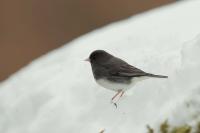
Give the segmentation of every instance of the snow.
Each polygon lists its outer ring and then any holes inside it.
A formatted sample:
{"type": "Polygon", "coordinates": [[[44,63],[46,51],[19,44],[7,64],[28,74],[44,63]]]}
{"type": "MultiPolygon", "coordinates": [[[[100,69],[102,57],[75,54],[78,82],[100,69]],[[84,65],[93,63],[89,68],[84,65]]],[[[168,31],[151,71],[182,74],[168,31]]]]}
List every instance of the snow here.
{"type": "Polygon", "coordinates": [[[63,47],[53,51],[36,60],[5,81],[0,84],[0,132],[3,133],[91,133],[97,133],[104,129],[106,133],[127,133],[131,132],[138,133],[147,133],[146,124],[156,129],[158,129],[160,123],[167,119],[171,125],[175,126],[188,123],[187,124],[194,126],[200,121],[200,81],[200,63],[199,59],[200,53],[200,18],[200,1],[184,1],[178,3],[153,10],[107,26],[83,36],[71,42],[63,47]],[[123,59],[137,67],[151,73],[167,75],[169,79],[149,79],[137,84],[132,88],[126,92],[125,96],[119,101],[117,110],[110,102],[110,98],[116,93],[105,89],[96,84],[93,78],[90,65],[83,61],[94,49],[103,49],[123,59]]]}

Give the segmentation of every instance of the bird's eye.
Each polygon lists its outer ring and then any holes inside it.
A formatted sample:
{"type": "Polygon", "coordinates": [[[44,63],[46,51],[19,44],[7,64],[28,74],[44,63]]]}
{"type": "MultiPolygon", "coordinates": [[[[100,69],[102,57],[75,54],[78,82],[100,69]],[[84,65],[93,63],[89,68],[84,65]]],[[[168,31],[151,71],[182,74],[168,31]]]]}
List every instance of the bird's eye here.
{"type": "Polygon", "coordinates": [[[93,60],[96,60],[96,56],[95,57],[94,55],[93,60]]]}

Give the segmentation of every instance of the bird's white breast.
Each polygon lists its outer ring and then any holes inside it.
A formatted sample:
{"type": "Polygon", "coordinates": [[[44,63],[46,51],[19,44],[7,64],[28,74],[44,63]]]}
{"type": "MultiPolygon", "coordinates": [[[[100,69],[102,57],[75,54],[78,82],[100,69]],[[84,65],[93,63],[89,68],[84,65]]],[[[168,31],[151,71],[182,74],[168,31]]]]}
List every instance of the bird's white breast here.
{"type": "Polygon", "coordinates": [[[147,79],[149,77],[136,77],[132,78],[132,79],[130,84],[123,83],[119,83],[113,82],[103,78],[101,79],[96,80],[97,83],[101,86],[107,89],[114,90],[112,91],[125,90],[130,89],[132,87],[137,83],[140,81],[147,79]]]}

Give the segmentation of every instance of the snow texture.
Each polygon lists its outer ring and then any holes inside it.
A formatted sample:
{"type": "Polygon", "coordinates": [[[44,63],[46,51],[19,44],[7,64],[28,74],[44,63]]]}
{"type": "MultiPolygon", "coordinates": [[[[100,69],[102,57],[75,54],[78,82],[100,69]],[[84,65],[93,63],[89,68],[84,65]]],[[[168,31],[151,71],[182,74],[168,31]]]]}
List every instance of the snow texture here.
{"type": "Polygon", "coordinates": [[[60,48],[49,53],[38,59],[12,76],[8,80],[1,83],[0,88],[0,133],[97,133],[104,129],[106,133],[147,133],[146,124],[157,129],[159,124],[168,118],[169,123],[174,126],[186,123],[190,125],[195,126],[200,119],[200,59],[200,36],[197,35],[200,33],[200,1],[191,1],[180,2],[135,16],[123,21],[112,24],[83,36],[60,48]],[[125,96],[119,101],[117,110],[110,102],[110,98],[115,94],[115,92],[105,89],[96,84],[93,78],[90,64],[83,61],[94,49],[103,49],[125,60],[131,64],[148,72],[159,74],[168,75],[169,79],[149,79],[139,83],[126,92],[125,96]]]}

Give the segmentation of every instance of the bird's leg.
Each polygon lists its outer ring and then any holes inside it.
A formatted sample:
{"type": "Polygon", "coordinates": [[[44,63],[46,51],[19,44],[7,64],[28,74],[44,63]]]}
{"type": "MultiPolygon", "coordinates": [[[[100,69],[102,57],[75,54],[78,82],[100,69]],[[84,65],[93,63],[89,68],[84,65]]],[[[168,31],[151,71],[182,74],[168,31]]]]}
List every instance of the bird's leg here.
{"type": "Polygon", "coordinates": [[[118,100],[115,103],[116,104],[118,102],[123,95],[124,94],[124,91],[121,90],[119,94],[121,95],[119,96],[118,100]],[[121,94],[120,93],[121,93],[121,94]]]}
{"type": "Polygon", "coordinates": [[[112,101],[123,91],[121,90],[120,90],[112,97],[111,101],[112,101]]]}
{"type": "Polygon", "coordinates": [[[125,91],[120,91],[122,92],[120,96],[120,98],[123,96],[124,92],[125,91]]]}
{"type": "Polygon", "coordinates": [[[123,90],[119,90],[112,98],[111,101],[115,106],[117,109],[117,100],[118,102],[120,98],[123,96],[124,92],[123,90]],[[118,100],[117,99],[114,103],[114,99],[120,94],[119,98],[118,99],[118,100]]]}
{"type": "Polygon", "coordinates": [[[115,105],[116,108],[117,108],[117,103],[116,102],[119,101],[119,100],[123,95],[124,94],[124,91],[120,90],[112,97],[111,102],[115,105]],[[120,94],[119,99],[116,102],[114,102],[114,100],[120,94]],[[121,94],[120,93],[121,93],[121,94]]]}

